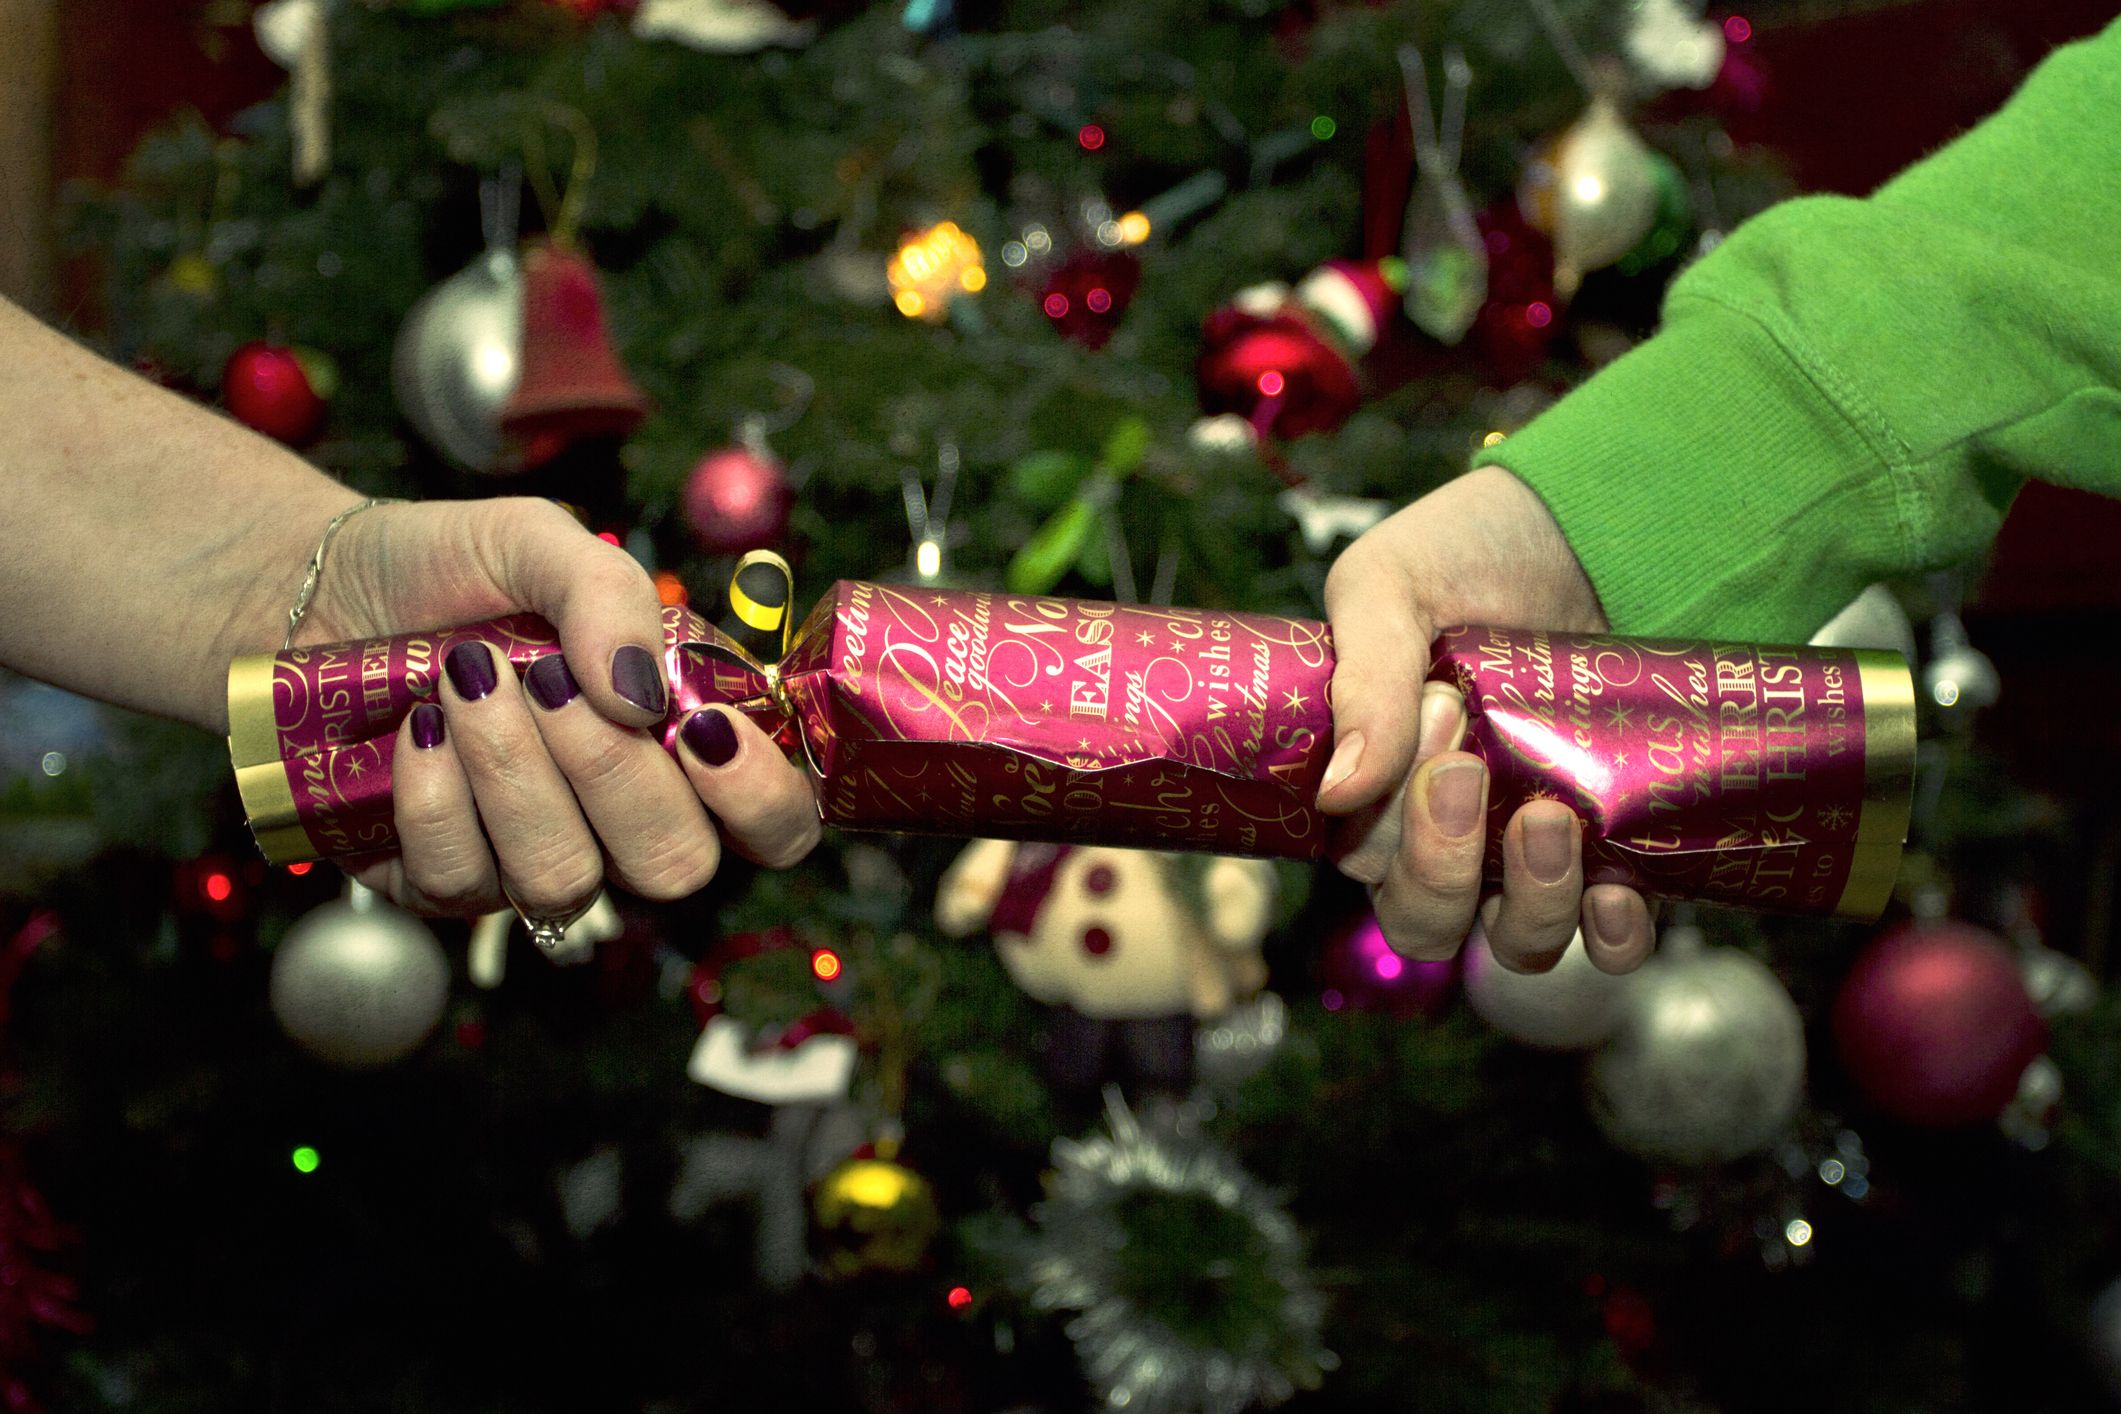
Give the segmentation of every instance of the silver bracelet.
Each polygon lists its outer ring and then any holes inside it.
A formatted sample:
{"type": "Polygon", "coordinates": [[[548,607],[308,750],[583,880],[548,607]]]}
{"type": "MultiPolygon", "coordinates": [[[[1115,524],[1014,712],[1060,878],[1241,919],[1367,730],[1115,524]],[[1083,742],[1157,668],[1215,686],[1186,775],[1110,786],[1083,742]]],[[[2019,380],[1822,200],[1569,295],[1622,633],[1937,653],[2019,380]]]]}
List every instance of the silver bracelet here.
{"type": "Polygon", "coordinates": [[[404,498],[384,497],[371,497],[336,514],[327,524],[309,563],[305,577],[293,605],[288,614],[288,625],[281,652],[293,649],[296,632],[312,604],[318,588],[327,550],[342,526],[356,515],[379,506],[405,503],[404,498]]]}

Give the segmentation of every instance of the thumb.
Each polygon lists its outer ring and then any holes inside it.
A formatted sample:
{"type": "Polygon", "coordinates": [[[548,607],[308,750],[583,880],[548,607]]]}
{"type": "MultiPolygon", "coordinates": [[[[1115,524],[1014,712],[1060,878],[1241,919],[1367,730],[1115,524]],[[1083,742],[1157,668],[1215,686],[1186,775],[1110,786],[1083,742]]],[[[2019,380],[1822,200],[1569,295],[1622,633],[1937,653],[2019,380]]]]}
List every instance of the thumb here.
{"type": "Polygon", "coordinates": [[[1412,770],[1419,741],[1420,703],[1433,628],[1401,570],[1359,539],[1337,560],[1326,582],[1325,601],[1334,636],[1336,666],[1330,687],[1336,744],[1322,781],[1317,804],[1327,814],[1352,815],[1392,795],[1412,770]]]}
{"type": "Polygon", "coordinates": [[[660,600],[650,576],[630,554],[588,532],[568,512],[550,501],[513,498],[485,502],[492,512],[481,529],[482,558],[501,594],[518,607],[541,615],[556,627],[569,668],[592,704],[611,721],[646,728],[663,722],[669,701],[660,600]]]}

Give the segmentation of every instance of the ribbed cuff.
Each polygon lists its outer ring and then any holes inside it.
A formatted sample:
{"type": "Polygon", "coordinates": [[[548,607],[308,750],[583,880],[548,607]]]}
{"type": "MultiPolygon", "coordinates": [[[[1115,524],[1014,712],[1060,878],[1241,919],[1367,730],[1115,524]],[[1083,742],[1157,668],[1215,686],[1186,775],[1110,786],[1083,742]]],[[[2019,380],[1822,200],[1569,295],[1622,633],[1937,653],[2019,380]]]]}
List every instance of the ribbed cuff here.
{"type": "Polygon", "coordinates": [[[1478,462],[1510,469],[1541,495],[1577,552],[1615,630],[1639,634],[1675,633],[1769,642],[1802,642],[1898,556],[1901,538],[1886,464],[1822,388],[1821,381],[1759,323],[1714,301],[1680,298],[1668,304],[1665,329],[1585,383],[1524,429],[1482,453],[1478,462]]]}

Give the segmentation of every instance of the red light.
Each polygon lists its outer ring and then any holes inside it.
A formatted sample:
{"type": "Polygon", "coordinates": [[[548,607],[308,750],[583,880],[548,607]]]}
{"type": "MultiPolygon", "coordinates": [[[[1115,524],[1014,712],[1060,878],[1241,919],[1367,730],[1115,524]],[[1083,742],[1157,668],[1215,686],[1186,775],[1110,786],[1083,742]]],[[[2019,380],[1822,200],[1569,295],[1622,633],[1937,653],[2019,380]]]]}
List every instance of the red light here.
{"type": "Polygon", "coordinates": [[[609,531],[597,532],[597,538],[615,547],[620,547],[622,542],[616,533],[609,531]]]}
{"type": "Polygon", "coordinates": [[[310,862],[298,862],[287,866],[288,872],[295,877],[306,876],[315,866],[310,862]]]}
{"type": "Polygon", "coordinates": [[[1064,294],[1056,292],[1046,296],[1043,305],[1044,311],[1050,318],[1059,319],[1068,313],[1071,303],[1064,294]]]}
{"type": "Polygon", "coordinates": [[[1751,24],[1744,16],[1735,14],[1726,18],[1723,27],[1726,38],[1731,44],[1743,44],[1749,40],[1753,32],[1751,24]]]}
{"type": "Polygon", "coordinates": [[[227,901],[233,894],[233,880],[228,874],[217,871],[206,875],[202,883],[202,892],[209,901],[219,903],[227,901]]]}
{"type": "Polygon", "coordinates": [[[949,1306],[954,1310],[964,1310],[972,1304],[973,1296],[968,1287],[960,1285],[951,1287],[948,1293],[946,1299],[949,1306]]]}
{"type": "Polygon", "coordinates": [[[1098,124],[1084,124],[1078,131],[1078,140],[1081,147],[1089,151],[1099,150],[1106,142],[1106,134],[1098,124]]]}
{"type": "Polygon", "coordinates": [[[842,960],[836,952],[826,948],[819,948],[812,953],[811,965],[814,976],[820,981],[831,982],[840,976],[843,968],[842,960]]]}
{"type": "Polygon", "coordinates": [[[1553,314],[1551,307],[1544,302],[1534,301],[1526,306],[1524,317],[1527,323],[1534,328],[1545,328],[1552,322],[1553,314]]]}
{"type": "Polygon", "coordinates": [[[1279,371],[1269,370],[1259,375],[1257,385],[1262,395],[1269,397],[1276,397],[1282,394],[1286,386],[1284,376],[1279,371]]]}
{"type": "Polygon", "coordinates": [[[1098,287],[1090,290],[1085,297],[1085,303],[1092,312],[1102,314],[1110,311],[1113,301],[1110,293],[1106,288],[1098,287]]]}

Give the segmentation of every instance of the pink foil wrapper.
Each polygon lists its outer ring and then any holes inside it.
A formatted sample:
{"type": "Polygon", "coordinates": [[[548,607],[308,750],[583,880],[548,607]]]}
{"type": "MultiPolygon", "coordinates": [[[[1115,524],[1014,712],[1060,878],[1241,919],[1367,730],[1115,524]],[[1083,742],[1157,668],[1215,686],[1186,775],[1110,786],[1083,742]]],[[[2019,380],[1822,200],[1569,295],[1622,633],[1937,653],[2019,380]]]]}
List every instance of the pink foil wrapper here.
{"type": "MultiPolygon", "coordinates": [[[[1328,685],[1335,665],[1327,626],[1301,618],[841,581],[804,622],[781,663],[764,666],[688,608],[664,610],[664,663],[673,698],[661,737],[671,751],[683,718],[710,702],[745,712],[812,768],[824,821],[841,827],[1306,858],[1323,853],[1328,831],[1314,801],[1332,743],[1328,685]]],[[[1456,629],[1438,641],[1433,676],[1455,683],[1469,700],[1467,747],[1490,766],[1491,865],[1514,808],[1541,794],[1565,801],[1585,818],[1585,876],[1662,894],[1779,910],[1873,916],[1885,901],[1904,836],[1913,752],[1913,691],[1904,662],[1879,653],[1456,629]]],[[[231,751],[250,823],[269,861],[340,858],[392,848],[391,763],[399,725],[415,704],[435,696],[442,659],[461,641],[479,639],[519,671],[560,646],[543,620],[522,615],[467,627],[241,659],[230,670],[231,751]]]]}

